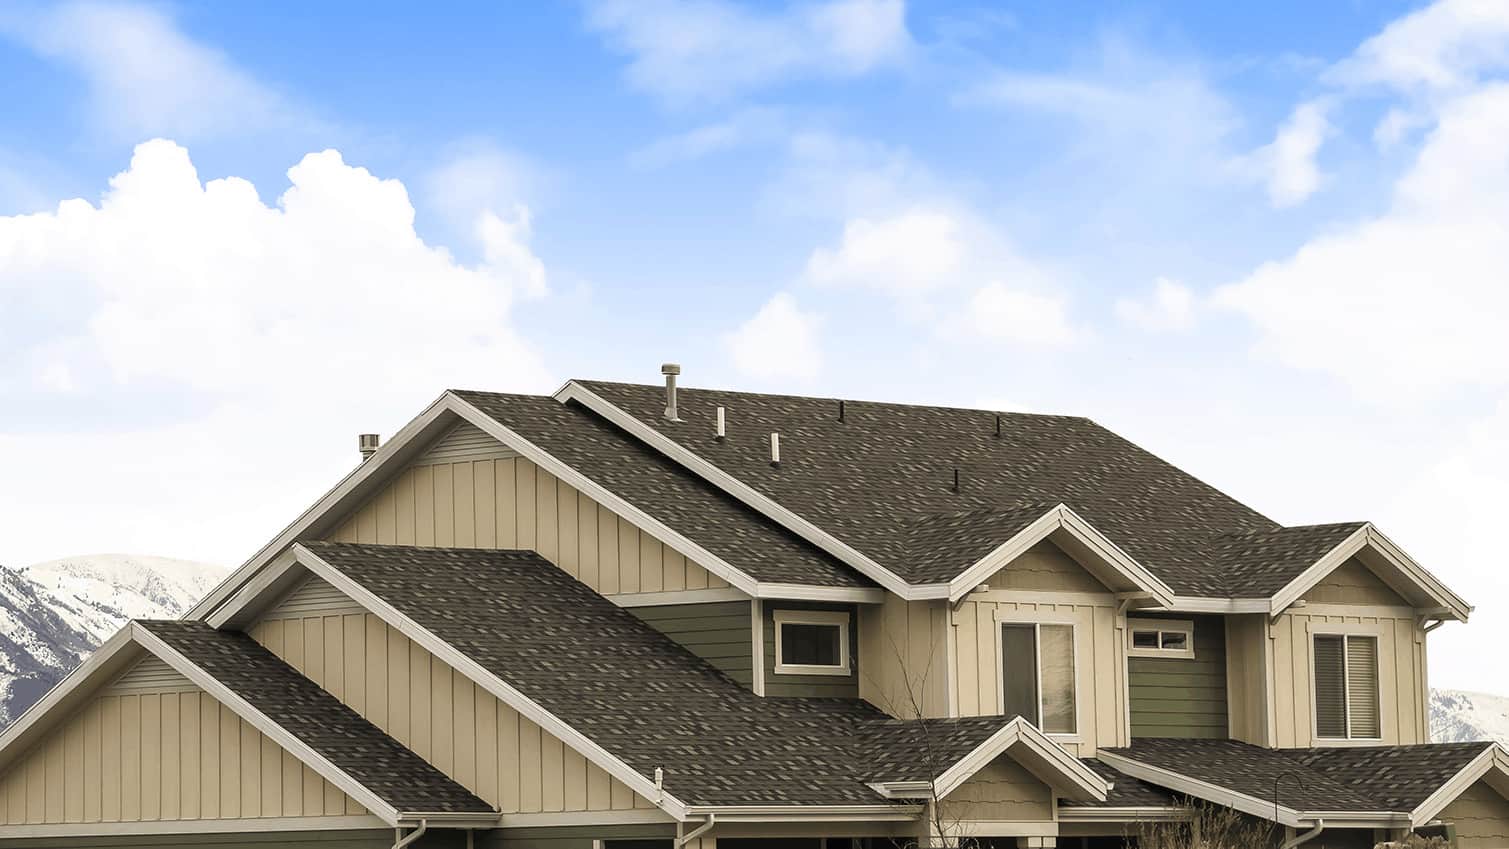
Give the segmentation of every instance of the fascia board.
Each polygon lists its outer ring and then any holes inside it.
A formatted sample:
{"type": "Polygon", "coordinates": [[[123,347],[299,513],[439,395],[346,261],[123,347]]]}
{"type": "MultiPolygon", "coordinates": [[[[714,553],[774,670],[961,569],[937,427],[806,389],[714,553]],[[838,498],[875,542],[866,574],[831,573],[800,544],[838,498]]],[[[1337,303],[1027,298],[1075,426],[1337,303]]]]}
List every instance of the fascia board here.
{"type": "Polygon", "coordinates": [[[300,739],[283,728],[244,699],[144,627],[134,624],[130,626],[134,640],[218,701],[228,706],[254,727],[390,825],[397,826],[400,820],[399,811],[300,739]]]}
{"type": "Polygon", "coordinates": [[[1492,770],[1497,771],[1509,779],[1509,768],[1502,747],[1494,742],[1428,797],[1409,814],[1412,826],[1418,827],[1435,819],[1440,812],[1470,786],[1492,770]]]}
{"type": "Polygon", "coordinates": [[[880,584],[898,596],[909,598],[907,582],[866,555],[685,447],[575,381],[569,381],[554,397],[561,403],[577,401],[715,486],[880,584]]]}
{"type": "Polygon", "coordinates": [[[686,820],[686,805],[672,795],[656,787],[654,782],[547,710],[542,706],[335,568],[304,546],[296,545],[295,550],[299,563],[343,592],[365,608],[527,718],[534,722],[678,820],[686,820]]]}
{"type": "Polygon", "coordinates": [[[1290,827],[1311,827],[1315,823],[1305,819],[1300,811],[1240,793],[1166,769],[1102,750],[1096,753],[1097,759],[1128,776],[1190,796],[1211,802],[1290,827]]]}
{"type": "Polygon", "coordinates": [[[977,772],[1000,755],[1009,754],[1012,748],[1019,745],[1026,747],[1051,766],[1065,779],[1065,783],[1080,789],[1089,797],[1102,802],[1111,788],[1109,783],[1096,774],[1056,742],[1020,718],[1014,718],[969,753],[948,768],[933,781],[939,799],[945,798],[977,772]]]}
{"type": "Polygon", "coordinates": [[[1292,605],[1303,595],[1350,558],[1365,548],[1369,548],[1378,554],[1404,578],[1443,607],[1447,608],[1455,619],[1465,622],[1473,608],[1453,593],[1370,523],[1365,524],[1320,558],[1292,581],[1273,595],[1270,602],[1270,615],[1277,616],[1292,605]]]}

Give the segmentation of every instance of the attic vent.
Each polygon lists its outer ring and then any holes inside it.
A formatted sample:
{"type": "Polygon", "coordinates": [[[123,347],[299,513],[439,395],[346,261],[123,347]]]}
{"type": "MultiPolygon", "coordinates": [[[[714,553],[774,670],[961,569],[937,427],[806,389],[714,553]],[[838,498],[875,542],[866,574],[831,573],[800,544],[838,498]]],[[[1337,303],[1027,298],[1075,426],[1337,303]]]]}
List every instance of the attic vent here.
{"type": "Polygon", "coordinates": [[[362,460],[364,461],[376,453],[380,446],[380,434],[359,434],[359,449],[362,460]]]}
{"type": "Polygon", "coordinates": [[[680,421],[678,414],[676,380],[681,370],[679,364],[667,363],[662,365],[661,371],[665,378],[666,404],[663,416],[668,420],[674,422],[680,421]]]}

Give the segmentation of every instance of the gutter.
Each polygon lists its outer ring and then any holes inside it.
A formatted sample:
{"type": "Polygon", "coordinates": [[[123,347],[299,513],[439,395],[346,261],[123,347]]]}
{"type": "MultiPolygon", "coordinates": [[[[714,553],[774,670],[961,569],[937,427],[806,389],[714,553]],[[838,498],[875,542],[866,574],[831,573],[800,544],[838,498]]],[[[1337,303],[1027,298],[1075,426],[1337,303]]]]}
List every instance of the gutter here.
{"type": "MultiPolygon", "coordinates": [[[[413,843],[426,833],[428,826],[428,819],[421,819],[417,828],[405,836],[399,837],[392,846],[391,849],[401,849],[413,843]]],[[[401,829],[395,830],[401,834],[401,829]]]]}
{"type": "Polygon", "coordinates": [[[716,821],[716,813],[709,813],[706,820],[698,827],[682,836],[676,838],[674,845],[678,849],[697,839],[713,827],[716,821]]]}
{"type": "Polygon", "coordinates": [[[1291,838],[1283,843],[1281,849],[1292,849],[1312,839],[1320,834],[1325,829],[1325,821],[1321,818],[1316,818],[1314,827],[1308,831],[1291,838]]]}

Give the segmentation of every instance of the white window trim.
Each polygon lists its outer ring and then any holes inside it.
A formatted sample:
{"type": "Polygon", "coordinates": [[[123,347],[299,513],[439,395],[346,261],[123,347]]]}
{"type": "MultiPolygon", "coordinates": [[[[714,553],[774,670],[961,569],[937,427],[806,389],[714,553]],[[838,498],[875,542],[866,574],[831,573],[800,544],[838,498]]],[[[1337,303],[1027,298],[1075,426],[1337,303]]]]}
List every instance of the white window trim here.
{"type": "Polygon", "coordinates": [[[775,631],[775,674],[837,676],[847,677],[851,674],[850,645],[850,617],[847,611],[779,609],[773,611],[773,624],[775,631]],[[784,624],[794,624],[828,626],[838,626],[841,664],[835,665],[788,664],[783,662],[783,628],[784,624]]]}
{"type": "MultiPolygon", "coordinates": [[[[1085,722],[1080,713],[1085,700],[1084,679],[1079,654],[1080,640],[1079,636],[1080,622],[1070,616],[997,610],[995,614],[997,698],[996,713],[1004,715],[1005,691],[1005,677],[1003,661],[1004,647],[1004,625],[1048,625],[1069,626],[1071,630],[1071,651],[1074,667],[1075,701],[1073,710],[1075,730],[1071,732],[1051,732],[1041,729],[1039,719],[1033,719],[1029,720],[1033,727],[1060,743],[1080,743],[1085,722]]],[[[1039,718],[1043,713],[1041,677],[1041,644],[1040,633],[1034,633],[1039,652],[1036,665],[1039,718]]]]}
{"type": "Polygon", "coordinates": [[[1127,651],[1129,657],[1148,657],[1186,659],[1195,660],[1195,643],[1194,622],[1189,620],[1135,619],[1128,618],[1127,623],[1127,651]],[[1159,648],[1142,648],[1133,646],[1133,635],[1135,631],[1154,631],[1159,633],[1159,643],[1161,647],[1163,633],[1183,633],[1186,638],[1186,649],[1174,650],[1159,648]]]}
{"type": "Polygon", "coordinates": [[[1381,635],[1377,629],[1354,627],[1319,625],[1310,630],[1308,638],[1312,738],[1318,746],[1372,745],[1384,742],[1383,729],[1387,727],[1384,714],[1383,687],[1384,683],[1383,650],[1381,635]],[[1354,637],[1372,639],[1375,647],[1375,663],[1377,667],[1375,696],[1378,704],[1380,736],[1375,737],[1353,737],[1351,731],[1350,703],[1348,698],[1349,676],[1349,659],[1346,641],[1354,637]],[[1319,636],[1343,637],[1342,655],[1343,659],[1343,701],[1346,737],[1322,737],[1318,729],[1318,705],[1315,694],[1316,688],[1315,639],[1319,636]]]}

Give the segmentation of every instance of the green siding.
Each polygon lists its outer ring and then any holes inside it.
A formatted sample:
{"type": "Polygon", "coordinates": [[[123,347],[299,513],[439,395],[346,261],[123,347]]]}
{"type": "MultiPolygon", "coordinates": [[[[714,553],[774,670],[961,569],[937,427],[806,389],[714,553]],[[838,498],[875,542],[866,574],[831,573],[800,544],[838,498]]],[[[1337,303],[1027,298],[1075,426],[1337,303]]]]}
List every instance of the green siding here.
{"type": "Polygon", "coordinates": [[[697,655],[703,658],[745,687],[753,688],[752,635],[751,603],[746,601],[699,604],[665,605],[626,608],[647,623],[697,655]]]}
{"type": "Polygon", "coordinates": [[[858,698],[858,625],[854,607],[850,605],[767,600],[763,603],[765,696],[858,698]],[[779,610],[823,610],[844,611],[849,614],[850,666],[850,676],[777,675],[774,671],[776,665],[774,611],[779,610]]]}
{"type": "MultiPolygon", "coordinates": [[[[1228,737],[1224,622],[1220,616],[1175,616],[1166,618],[1192,620],[1195,624],[1195,659],[1128,657],[1131,730],[1132,737],[1163,737],[1224,739],[1228,737]]],[[[1139,615],[1135,618],[1159,618],[1139,615]]]]}

